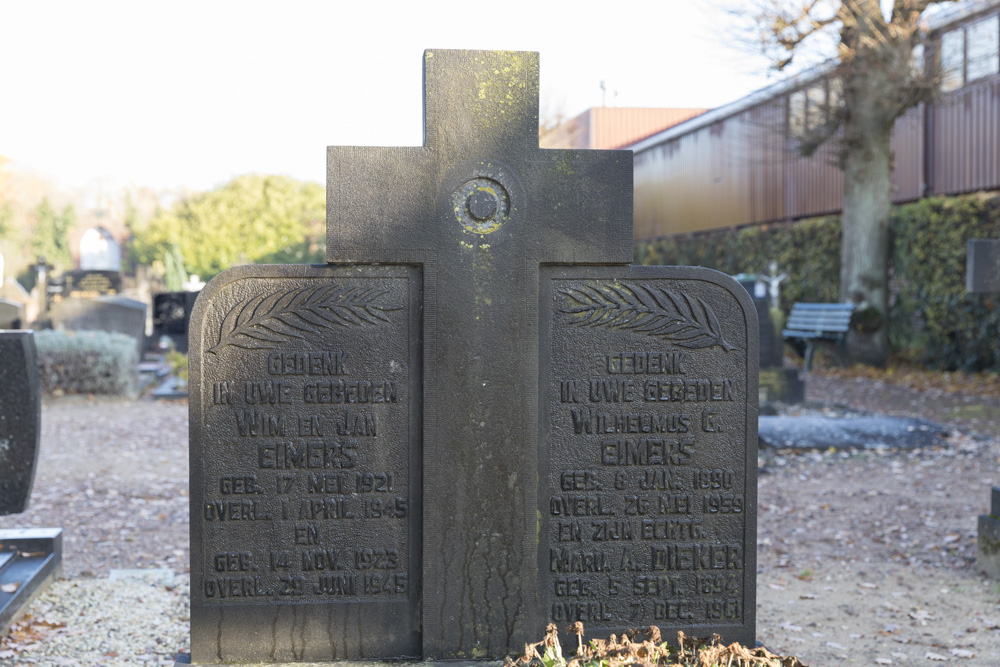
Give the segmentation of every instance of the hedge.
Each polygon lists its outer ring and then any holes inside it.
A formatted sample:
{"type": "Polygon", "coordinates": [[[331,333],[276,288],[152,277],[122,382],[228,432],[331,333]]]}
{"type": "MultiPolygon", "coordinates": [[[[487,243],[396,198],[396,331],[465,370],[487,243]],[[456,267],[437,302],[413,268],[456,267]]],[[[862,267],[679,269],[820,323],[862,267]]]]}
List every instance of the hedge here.
{"type": "MultiPolygon", "coordinates": [[[[893,208],[890,219],[891,239],[890,280],[890,338],[893,354],[928,368],[1000,371],[1000,295],[965,293],[966,241],[972,238],[1000,238],[1000,195],[994,193],[927,199],[893,208]]],[[[789,277],[782,285],[782,307],[786,314],[795,302],[834,302],[839,300],[840,244],[841,228],[839,216],[832,216],[776,225],[761,226],[660,239],[636,244],[636,263],[707,266],[728,273],[768,273],[768,263],[774,260],[789,277]]]]}
{"type": "Polygon", "coordinates": [[[42,391],[48,394],[65,393],[101,394],[123,396],[133,396],[137,393],[138,379],[137,367],[138,353],[134,338],[123,334],[99,331],[79,331],[43,330],[35,332],[42,391]]]}

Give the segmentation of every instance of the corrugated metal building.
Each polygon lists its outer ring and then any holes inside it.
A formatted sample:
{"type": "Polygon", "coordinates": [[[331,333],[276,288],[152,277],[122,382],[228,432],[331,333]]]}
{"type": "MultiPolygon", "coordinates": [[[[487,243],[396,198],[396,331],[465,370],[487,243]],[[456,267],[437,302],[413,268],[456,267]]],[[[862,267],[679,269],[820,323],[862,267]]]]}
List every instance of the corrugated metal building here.
{"type": "MultiPolygon", "coordinates": [[[[842,175],[836,164],[836,144],[830,141],[809,158],[800,156],[791,135],[812,121],[813,113],[834,94],[824,75],[830,68],[819,68],[774,85],[727,106],[718,108],[630,145],[635,155],[635,239],[649,239],[674,234],[791,220],[839,212],[842,198],[842,175]]],[[[897,120],[892,145],[895,157],[893,202],[901,203],[925,196],[1000,189],[1000,0],[969,4],[939,17],[932,26],[925,56],[939,58],[945,72],[941,99],[933,104],[919,105],[897,120]]]]}

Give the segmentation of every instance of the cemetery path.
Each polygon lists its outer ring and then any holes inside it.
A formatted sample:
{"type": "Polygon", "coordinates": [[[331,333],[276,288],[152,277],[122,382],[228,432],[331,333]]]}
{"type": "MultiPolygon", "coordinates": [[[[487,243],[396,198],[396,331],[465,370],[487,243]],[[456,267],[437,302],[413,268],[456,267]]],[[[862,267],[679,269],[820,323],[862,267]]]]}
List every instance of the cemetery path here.
{"type": "Polygon", "coordinates": [[[852,664],[897,665],[931,661],[957,661],[970,664],[1000,665],[1000,584],[976,572],[977,515],[988,512],[991,486],[1000,484],[1000,400],[937,387],[924,390],[869,378],[835,377],[813,373],[806,380],[807,398],[812,406],[843,406],[876,414],[927,418],[954,429],[946,447],[911,451],[763,452],[758,497],[758,638],[776,652],[797,656],[807,665],[852,664]]]}
{"type": "MultiPolygon", "coordinates": [[[[972,664],[1000,664],[1000,586],[975,573],[976,516],[987,509],[990,485],[1000,484],[1000,439],[954,434],[946,448],[905,452],[764,452],[759,487],[758,530],[758,637],[774,651],[797,656],[813,667],[831,664],[906,664],[941,659],[972,664]]],[[[67,396],[44,403],[42,449],[29,512],[0,518],[0,527],[61,526],[64,530],[64,581],[33,605],[59,605],[50,598],[80,595],[118,568],[169,568],[180,574],[188,572],[187,405],[173,402],[93,400],[67,396]]],[[[1000,410],[992,401],[950,392],[937,393],[812,374],[807,381],[807,398],[883,414],[921,416],[980,433],[990,432],[1000,410]]],[[[186,605],[167,594],[161,611],[172,627],[187,626],[186,605]]],[[[91,635],[90,614],[71,615],[68,627],[53,633],[91,635]]],[[[46,665],[48,642],[42,641],[23,653],[46,665]]],[[[106,628],[119,605],[111,594],[99,617],[106,628]]],[[[122,655],[123,663],[103,657],[99,664],[135,664],[122,655]]],[[[134,609],[120,609],[125,627],[134,609]]]]}
{"type": "Polygon", "coordinates": [[[63,576],[70,579],[80,577],[106,577],[111,569],[163,567],[186,573],[188,561],[188,501],[187,404],[65,397],[43,402],[41,449],[28,511],[18,515],[0,517],[0,528],[31,527],[63,527],[63,576]]]}

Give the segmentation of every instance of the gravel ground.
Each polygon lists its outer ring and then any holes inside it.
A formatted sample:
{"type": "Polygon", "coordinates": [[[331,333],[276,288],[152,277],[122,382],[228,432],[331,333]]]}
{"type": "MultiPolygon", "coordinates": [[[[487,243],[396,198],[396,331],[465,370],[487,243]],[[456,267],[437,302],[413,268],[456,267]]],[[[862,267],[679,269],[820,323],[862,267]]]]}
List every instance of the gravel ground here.
{"type": "MultiPolygon", "coordinates": [[[[1000,665],[1000,584],[975,573],[976,515],[987,511],[990,486],[1000,483],[1000,401],[945,391],[918,391],[879,382],[832,378],[813,373],[807,381],[808,405],[789,410],[849,414],[851,410],[930,418],[957,429],[944,448],[906,452],[762,452],[758,515],[758,637],[774,651],[797,656],[809,665],[909,665],[941,661],[983,665],[1000,665]]],[[[187,406],[177,402],[119,401],[66,397],[44,403],[42,451],[30,510],[24,514],[0,518],[0,528],[55,526],[64,527],[63,578],[31,604],[28,618],[0,641],[0,665],[92,665],[171,664],[170,653],[188,648],[187,406]],[[107,581],[110,570],[124,568],[169,568],[179,575],[170,586],[149,581],[107,581]]]]}

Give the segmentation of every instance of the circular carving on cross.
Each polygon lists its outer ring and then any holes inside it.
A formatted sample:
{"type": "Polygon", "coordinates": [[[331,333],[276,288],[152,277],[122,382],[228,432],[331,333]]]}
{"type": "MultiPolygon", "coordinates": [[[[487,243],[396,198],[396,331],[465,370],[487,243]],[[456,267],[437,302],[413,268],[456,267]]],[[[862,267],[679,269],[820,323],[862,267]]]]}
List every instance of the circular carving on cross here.
{"type": "Polygon", "coordinates": [[[495,193],[490,191],[485,188],[480,188],[470,194],[466,201],[468,211],[475,220],[480,221],[487,220],[496,214],[499,207],[499,202],[495,193]]]}
{"type": "Polygon", "coordinates": [[[488,234],[497,230],[507,221],[510,210],[510,199],[507,189],[497,180],[482,175],[466,181],[453,193],[453,208],[456,218],[468,231],[478,234],[488,234]]]}

